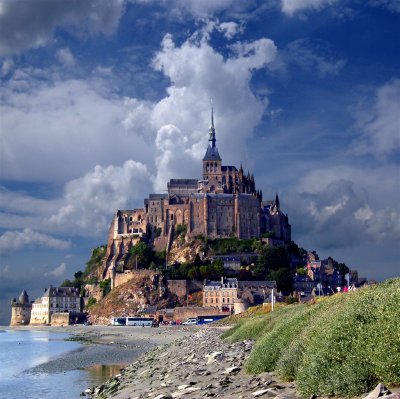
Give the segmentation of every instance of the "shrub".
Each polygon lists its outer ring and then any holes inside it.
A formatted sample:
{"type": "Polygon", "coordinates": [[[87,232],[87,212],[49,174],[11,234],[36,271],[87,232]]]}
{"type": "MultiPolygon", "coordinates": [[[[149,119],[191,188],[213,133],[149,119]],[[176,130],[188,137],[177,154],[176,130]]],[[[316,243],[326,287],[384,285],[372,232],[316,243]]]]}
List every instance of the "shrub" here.
{"type": "Polygon", "coordinates": [[[90,297],[87,303],[87,306],[85,307],[89,308],[95,304],[97,303],[97,302],[96,298],[92,297],[90,297]]]}
{"type": "Polygon", "coordinates": [[[284,312],[276,312],[277,315],[286,313],[284,317],[280,316],[276,318],[273,329],[265,333],[258,341],[251,354],[246,366],[246,370],[253,373],[258,373],[266,371],[273,371],[282,353],[288,346],[295,336],[300,333],[307,323],[314,306],[304,305],[291,305],[286,307],[284,312]]]}
{"type": "Polygon", "coordinates": [[[400,279],[394,279],[385,283],[343,295],[346,300],[339,306],[335,306],[322,314],[317,328],[305,338],[303,357],[297,373],[297,385],[302,395],[307,396],[312,394],[350,396],[358,395],[371,389],[379,382],[387,384],[400,384],[400,329],[398,321],[400,317],[400,279]]]}

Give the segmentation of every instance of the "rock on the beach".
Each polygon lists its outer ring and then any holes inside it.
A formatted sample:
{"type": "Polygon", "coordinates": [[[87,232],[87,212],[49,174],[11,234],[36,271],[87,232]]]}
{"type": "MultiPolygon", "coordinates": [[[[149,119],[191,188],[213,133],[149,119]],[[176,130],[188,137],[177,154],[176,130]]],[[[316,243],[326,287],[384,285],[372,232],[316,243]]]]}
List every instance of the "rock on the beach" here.
{"type": "Polygon", "coordinates": [[[253,397],[258,397],[262,396],[267,393],[271,391],[271,389],[269,388],[265,389],[261,389],[256,391],[252,393],[253,397]]]}
{"type": "Polygon", "coordinates": [[[289,384],[280,384],[274,373],[263,373],[257,376],[250,376],[241,372],[253,346],[255,341],[230,342],[220,339],[221,330],[208,327],[196,330],[190,335],[168,345],[157,347],[137,360],[134,365],[128,366],[118,378],[112,378],[91,397],[101,399],[124,399],[137,397],[139,399],[197,399],[202,397],[229,398],[256,398],[260,396],[271,398],[280,395],[279,399],[297,399],[293,388],[289,388],[289,384]]]}
{"type": "Polygon", "coordinates": [[[238,373],[241,369],[240,367],[232,366],[234,367],[227,368],[223,373],[223,374],[232,375],[238,373]]]}
{"type": "Polygon", "coordinates": [[[376,399],[380,397],[388,395],[391,393],[389,389],[382,384],[380,382],[375,388],[375,389],[368,394],[365,398],[366,399],[376,399]]]}

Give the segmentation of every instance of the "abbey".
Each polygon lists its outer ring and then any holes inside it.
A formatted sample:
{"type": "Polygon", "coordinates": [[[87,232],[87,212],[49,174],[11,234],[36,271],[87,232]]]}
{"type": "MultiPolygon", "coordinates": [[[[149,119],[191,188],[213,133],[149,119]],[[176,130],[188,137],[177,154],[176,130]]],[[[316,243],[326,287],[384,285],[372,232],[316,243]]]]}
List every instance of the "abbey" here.
{"type": "Polygon", "coordinates": [[[151,194],[144,201],[144,208],[129,210],[118,210],[115,214],[109,230],[105,270],[106,274],[111,264],[115,266],[125,258],[131,246],[143,238],[151,240],[160,247],[167,247],[177,225],[186,226],[186,238],[202,235],[211,238],[236,237],[240,239],[248,239],[258,237],[267,232],[277,240],[284,242],[291,242],[291,227],[288,221],[288,216],[281,211],[278,195],[271,201],[263,200],[261,191],[257,190],[253,174],[244,173],[242,166],[238,169],[234,166],[224,166],[216,144],[216,132],[214,126],[213,110],[211,113],[211,124],[209,130],[209,144],[204,156],[202,164],[202,179],[172,179],[167,183],[167,194],[151,194]]]}

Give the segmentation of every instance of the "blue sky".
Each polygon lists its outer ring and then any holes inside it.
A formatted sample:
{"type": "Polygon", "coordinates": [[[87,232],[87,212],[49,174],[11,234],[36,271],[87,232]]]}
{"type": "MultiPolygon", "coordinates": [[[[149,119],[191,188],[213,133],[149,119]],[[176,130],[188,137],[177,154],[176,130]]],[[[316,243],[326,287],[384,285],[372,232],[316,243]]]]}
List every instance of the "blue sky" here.
{"type": "Polygon", "coordinates": [[[310,250],[316,250],[323,257],[331,256],[359,270],[360,275],[381,280],[399,274],[400,200],[399,156],[400,138],[400,2],[396,0],[274,0],[266,1],[212,0],[138,0],[102,1],[0,0],[0,145],[0,324],[8,323],[8,300],[25,288],[34,300],[49,283],[56,284],[84,267],[92,248],[105,243],[108,225],[115,209],[139,207],[149,192],[163,192],[170,177],[201,177],[201,160],[207,145],[210,103],[213,98],[218,148],[225,164],[242,165],[255,173],[256,183],[268,199],[279,193],[282,206],[289,215],[295,242],[310,250]]]}

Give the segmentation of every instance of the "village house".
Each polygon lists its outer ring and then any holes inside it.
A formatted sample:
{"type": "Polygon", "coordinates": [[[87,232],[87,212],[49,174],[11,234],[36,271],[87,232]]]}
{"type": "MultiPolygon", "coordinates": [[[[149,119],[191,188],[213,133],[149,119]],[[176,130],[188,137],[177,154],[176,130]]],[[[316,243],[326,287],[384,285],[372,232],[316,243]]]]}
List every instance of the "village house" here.
{"type": "Polygon", "coordinates": [[[251,305],[255,305],[263,303],[271,294],[272,289],[276,290],[277,286],[275,281],[239,281],[235,278],[231,278],[221,277],[221,281],[215,281],[205,280],[203,287],[203,307],[216,307],[224,311],[233,311],[238,298],[245,301],[251,305]]]}
{"type": "Polygon", "coordinates": [[[32,308],[30,324],[51,324],[53,315],[59,313],[79,313],[81,310],[81,298],[78,289],[74,287],[55,287],[51,286],[47,288],[42,296],[34,301],[32,308]]]}

